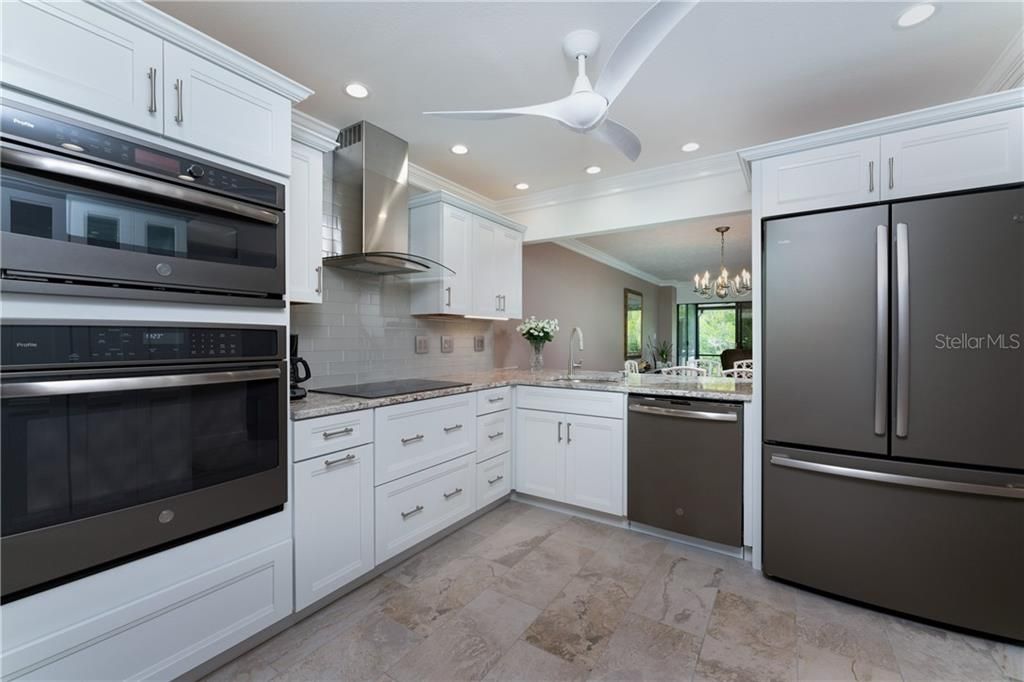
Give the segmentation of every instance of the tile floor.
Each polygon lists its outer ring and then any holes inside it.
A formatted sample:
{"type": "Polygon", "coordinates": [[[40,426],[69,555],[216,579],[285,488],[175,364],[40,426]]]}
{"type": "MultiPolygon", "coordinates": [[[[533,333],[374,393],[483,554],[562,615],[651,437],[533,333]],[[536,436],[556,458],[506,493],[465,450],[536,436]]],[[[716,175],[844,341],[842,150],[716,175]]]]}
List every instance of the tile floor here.
{"type": "Polygon", "coordinates": [[[742,561],[516,502],[508,502],[212,674],[209,680],[364,680],[384,682],[475,680],[1024,680],[1024,649],[942,630],[839,602],[764,579],[742,561]]]}

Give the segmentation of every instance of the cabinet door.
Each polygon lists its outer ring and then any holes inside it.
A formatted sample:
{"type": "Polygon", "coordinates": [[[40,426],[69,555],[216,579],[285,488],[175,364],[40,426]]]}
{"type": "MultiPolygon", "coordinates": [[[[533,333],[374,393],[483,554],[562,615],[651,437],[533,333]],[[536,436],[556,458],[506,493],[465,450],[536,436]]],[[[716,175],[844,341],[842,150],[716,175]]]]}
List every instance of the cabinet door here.
{"type": "Polygon", "coordinates": [[[786,155],[761,161],[763,198],[762,203],[763,216],[769,216],[879,201],[880,195],[879,138],[875,137],[786,155]]]}
{"type": "Polygon", "coordinates": [[[516,491],[562,502],[565,497],[565,426],[566,418],[563,414],[528,410],[517,410],[515,436],[516,466],[516,491]]]}
{"type": "Polygon", "coordinates": [[[441,306],[440,312],[461,315],[470,313],[472,305],[472,266],[470,258],[472,219],[469,213],[453,206],[444,205],[442,210],[441,251],[441,263],[454,270],[454,274],[444,271],[441,306]]]}
{"type": "Polygon", "coordinates": [[[472,314],[493,317],[500,315],[498,302],[497,275],[498,262],[495,252],[495,245],[498,232],[501,228],[494,223],[478,216],[473,216],[471,252],[474,275],[472,286],[472,314]]]}
{"type": "Polygon", "coordinates": [[[622,420],[571,415],[566,415],[565,502],[582,507],[617,515],[624,515],[623,503],[624,467],[623,424],[622,420]]]}
{"type": "Polygon", "coordinates": [[[882,192],[883,200],[1015,183],[1024,181],[1024,147],[1022,141],[1024,126],[1024,109],[1018,108],[887,135],[881,137],[881,155],[886,167],[882,192]]]}
{"type": "Polygon", "coordinates": [[[121,122],[159,133],[163,131],[163,105],[160,84],[162,78],[163,40],[88,3],[32,3],[19,1],[3,2],[2,39],[2,76],[4,84],[121,122]]]}
{"type": "Polygon", "coordinates": [[[500,228],[495,234],[495,250],[497,271],[500,278],[498,284],[499,306],[502,316],[518,319],[522,317],[522,237],[518,232],[505,228],[500,228]]]}
{"type": "Polygon", "coordinates": [[[323,152],[293,141],[291,157],[291,173],[286,199],[286,219],[288,274],[287,296],[291,302],[322,303],[322,255],[321,222],[323,195],[323,152]]]}
{"type": "Polygon", "coordinates": [[[374,567],[374,526],[373,445],[364,446],[307,460],[294,465],[295,553],[296,610],[301,609],[336,590],[374,567]]]}
{"type": "Polygon", "coordinates": [[[286,175],[290,165],[290,130],[291,108],[287,99],[206,60],[168,43],[164,47],[164,132],[168,137],[286,175]]]}

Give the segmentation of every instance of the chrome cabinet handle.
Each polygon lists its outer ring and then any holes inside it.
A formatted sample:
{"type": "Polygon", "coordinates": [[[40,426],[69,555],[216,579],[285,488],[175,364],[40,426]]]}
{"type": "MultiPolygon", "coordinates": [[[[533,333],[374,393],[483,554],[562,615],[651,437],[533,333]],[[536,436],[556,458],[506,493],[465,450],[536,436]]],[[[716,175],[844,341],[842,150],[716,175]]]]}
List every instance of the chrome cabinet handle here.
{"type": "Polygon", "coordinates": [[[47,381],[13,382],[7,383],[2,388],[4,397],[17,398],[44,396],[53,396],[121,391],[127,391],[229,383],[239,383],[248,381],[280,378],[281,370],[277,368],[260,369],[189,374],[65,380],[47,381]]]}
{"type": "Polygon", "coordinates": [[[443,427],[443,431],[447,434],[457,431],[461,430],[464,426],[461,424],[457,424],[447,427],[443,427]]]}
{"type": "Polygon", "coordinates": [[[317,274],[317,284],[315,289],[315,293],[320,294],[322,293],[323,271],[322,265],[316,266],[315,270],[317,274]]]}
{"type": "Polygon", "coordinates": [[[462,493],[464,489],[457,487],[452,492],[443,493],[443,497],[447,500],[462,493]]]}
{"type": "Polygon", "coordinates": [[[572,441],[571,432],[571,428],[572,424],[568,422],[566,430],[567,434],[567,443],[571,443],[572,441]]]}
{"type": "Polygon", "coordinates": [[[495,295],[495,311],[500,311],[500,295],[495,295]]]}
{"type": "Polygon", "coordinates": [[[894,157],[890,156],[888,159],[888,172],[889,176],[888,181],[888,187],[891,191],[894,187],[894,157]]]}
{"type": "Polygon", "coordinates": [[[151,113],[157,113],[157,95],[156,91],[157,71],[156,67],[150,67],[148,71],[148,76],[150,88],[150,94],[148,110],[151,113]]]}
{"type": "Polygon", "coordinates": [[[905,439],[908,435],[910,332],[909,252],[908,224],[898,222],[896,238],[897,324],[897,364],[896,391],[896,417],[895,436],[905,439]]]}
{"type": "Polygon", "coordinates": [[[492,485],[502,480],[503,480],[504,476],[503,475],[499,475],[492,479],[488,479],[488,485],[492,485]]]}
{"type": "Polygon", "coordinates": [[[352,434],[355,430],[351,427],[346,427],[340,430],[330,431],[326,431],[322,433],[322,439],[327,440],[341,436],[346,436],[352,434]]]}
{"type": "Polygon", "coordinates": [[[874,192],[875,187],[874,184],[874,160],[869,161],[868,167],[869,175],[869,192],[874,192]]]}
{"type": "Polygon", "coordinates": [[[424,439],[424,434],[418,434],[411,437],[405,438],[401,438],[401,444],[406,445],[420,441],[424,439]]]}
{"type": "Polygon", "coordinates": [[[494,403],[500,402],[504,401],[505,398],[502,396],[494,396],[496,397],[492,397],[488,398],[488,402],[493,404],[494,403]]]}
{"type": "Polygon", "coordinates": [[[421,505],[417,505],[413,509],[405,512],[401,512],[401,516],[403,520],[405,520],[414,515],[424,510],[424,507],[421,505]]]}
{"type": "Polygon", "coordinates": [[[177,111],[174,119],[176,123],[180,124],[184,122],[183,107],[183,87],[184,85],[182,79],[176,79],[174,87],[177,95],[177,111]]]}
{"type": "Polygon", "coordinates": [[[701,420],[735,422],[739,420],[736,412],[718,412],[694,410],[670,409],[653,406],[639,405],[634,405],[628,406],[628,411],[633,412],[651,414],[661,416],[680,418],[701,420]]]}
{"type": "Polygon", "coordinates": [[[446,304],[445,302],[446,307],[450,307],[451,305],[451,288],[450,286],[445,288],[446,294],[446,304]]]}
{"type": "Polygon", "coordinates": [[[500,297],[501,301],[501,311],[504,311],[503,312],[507,310],[507,299],[506,295],[502,294],[500,297]]]}
{"type": "Polygon", "coordinates": [[[489,434],[488,437],[491,440],[493,440],[501,437],[505,434],[502,430],[493,434],[489,434]]]}
{"type": "Polygon", "coordinates": [[[887,406],[888,348],[889,293],[888,286],[888,230],[886,225],[878,225],[876,229],[876,356],[874,433],[883,437],[886,432],[887,406]]]}
{"type": "Polygon", "coordinates": [[[324,462],[325,467],[330,467],[341,463],[354,461],[356,459],[356,455],[351,453],[347,455],[333,460],[327,459],[324,462]]]}
{"type": "Polygon", "coordinates": [[[559,421],[558,424],[558,442],[562,442],[562,428],[563,422],[559,421]]]}

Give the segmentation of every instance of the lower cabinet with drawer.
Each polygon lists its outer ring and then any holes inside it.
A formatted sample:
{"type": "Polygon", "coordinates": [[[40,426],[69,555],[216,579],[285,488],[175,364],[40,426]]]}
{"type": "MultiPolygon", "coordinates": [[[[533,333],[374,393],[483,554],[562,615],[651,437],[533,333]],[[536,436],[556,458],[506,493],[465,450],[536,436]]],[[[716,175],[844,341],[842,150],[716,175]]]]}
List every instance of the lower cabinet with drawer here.
{"type": "Polygon", "coordinates": [[[476,458],[479,463],[502,453],[507,452],[511,449],[512,439],[512,422],[510,409],[477,417],[477,431],[476,458]]]}
{"type": "Polygon", "coordinates": [[[474,451],[476,444],[476,396],[473,392],[411,402],[376,409],[374,416],[375,448],[375,482],[378,486],[474,451]]]}
{"type": "Polygon", "coordinates": [[[476,494],[477,466],[474,455],[468,454],[378,486],[375,491],[376,562],[381,563],[447,527],[476,510],[476,494]]]}
{"type": "Polygon", "coordinates": [[[477,478],[476,487],[476,509],[480,509],[502,498],[511,492],[511,453],[507,452],[476,464],[476,474],[477,478]]]}
{"type": "Polygon", "coordinates": [[[374,418],[374,410],[362,410],[294,422],[293,426],[294,444],[292,459],[298,461],[312,457],[362,445],[373,442],[374,418]]]}
{"type": "Polygon", "coordinates": [[[299,610],[328,595],[374,568],[374,490],[373,483],[374,461],[373,444],[368,444],[351,449],[318,456],[294,464],[294,524],[296,600],[295,607],[299,610]]]}

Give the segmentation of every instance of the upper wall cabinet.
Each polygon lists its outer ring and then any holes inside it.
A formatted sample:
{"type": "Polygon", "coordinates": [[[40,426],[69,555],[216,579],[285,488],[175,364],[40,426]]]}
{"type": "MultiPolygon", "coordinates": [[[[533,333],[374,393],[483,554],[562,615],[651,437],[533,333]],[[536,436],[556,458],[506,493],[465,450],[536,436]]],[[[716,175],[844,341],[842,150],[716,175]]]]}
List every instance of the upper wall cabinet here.
{"type": "Polygon", "coordinates": [[[467,315],[495,318],[522,318],[522,234],[525,228],[481,207],[473,205],[445,192],[436,192],[415,197],[410,201],[410,252],[440,262],[450,269],[413,278],[412,311],[413,315],[467,315]]]}
{"type": "Polygon", "coordinates": [[[910,197],[973,188],[1015,183],[1024,181],[1024,140],[1024,109],[1013,109],[881,136],[881,158],[887,169],[882,188],[882,198],[887,199],[910,197]]]}
{"type": "Polygon", "coordinates": [[[4,84],[160,134],[164,127],[163,94],[161,87],[164,40],[90,4],[78,2],[50,3],[17,1],[3,3],[2,37],[2,76],[4,84]]]}
{"type": "Polygon", "coordinates": [[[322,218],[324,211],[324,166],[332,160],[325,155],[336,147],[337,130],[301,112],[294,111],[292,126],[291,171],[286,199],[287,269],[287,297],[291,303],[322,303],[323,280],[322,251],[322,218]]]}
{"type": "Polygon", "coordinates": [[[164,44],[164,135],[183,142],[286,174],[290,166],[290,134],[291,106],[287,99],[208,61],[170,44],[164,44]]]}
{"type": "Polygon", "coordinates": [[[874,202],[880,199],[879,164],[879,141],[877,137],[818,148],[767,159],[762,162],[763,176],[763,215],[773,215],[802,212],[823,208],[874,202]]]}

